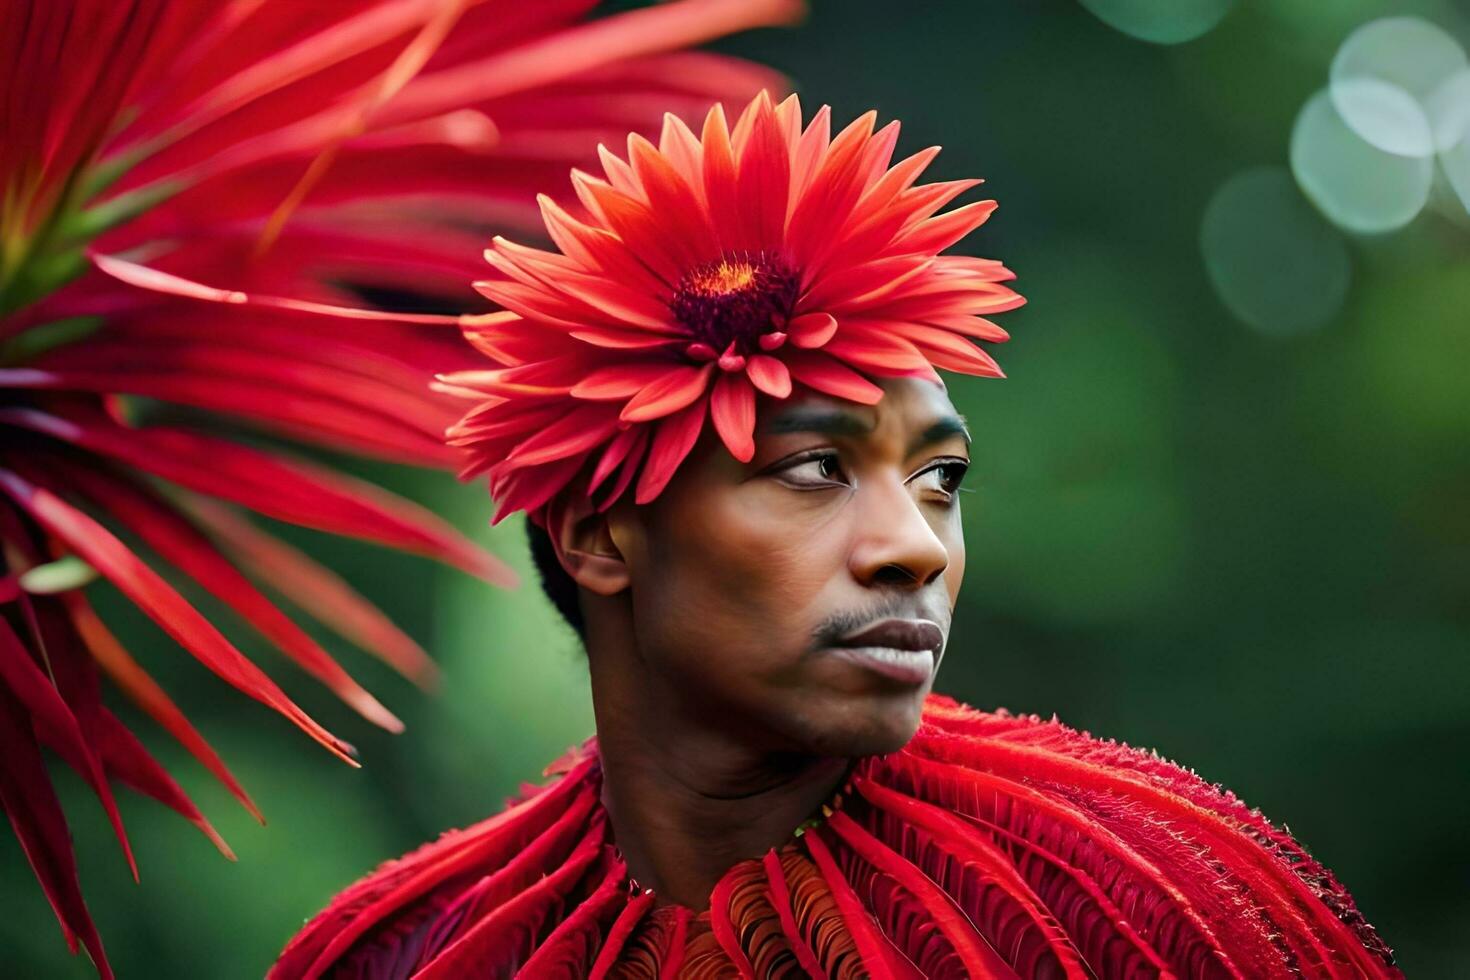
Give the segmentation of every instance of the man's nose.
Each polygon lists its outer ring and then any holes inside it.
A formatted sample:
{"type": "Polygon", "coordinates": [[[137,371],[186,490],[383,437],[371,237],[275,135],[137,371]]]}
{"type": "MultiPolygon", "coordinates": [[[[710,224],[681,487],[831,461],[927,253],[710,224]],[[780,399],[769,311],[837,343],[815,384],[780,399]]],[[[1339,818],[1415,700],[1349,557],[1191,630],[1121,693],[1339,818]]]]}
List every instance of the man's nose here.
{"type": "Polygon", "coordinates": [[[863,585],[914,588],[926,586],[938,578],[948,566],[948,551],[929,523],[919,505],[900,478],[866,479],[858,492],[862,502],[850,562],[854,574],[863,585]]]}

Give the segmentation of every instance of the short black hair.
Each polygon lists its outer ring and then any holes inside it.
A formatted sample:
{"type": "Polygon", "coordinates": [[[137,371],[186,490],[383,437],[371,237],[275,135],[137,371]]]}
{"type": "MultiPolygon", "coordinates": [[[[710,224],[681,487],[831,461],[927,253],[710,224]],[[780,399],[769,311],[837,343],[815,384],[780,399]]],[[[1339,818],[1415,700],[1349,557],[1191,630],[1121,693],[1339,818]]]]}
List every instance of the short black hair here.
{"type": "Polygon", "coordinates": [[[540,579],[542,590],[557,610],[582,640],[586,639],[585,626],[580,607],[577,584],[561,565],[548,532],[529,519],[525,523],[527,537],[532,557],[540,579]]]}

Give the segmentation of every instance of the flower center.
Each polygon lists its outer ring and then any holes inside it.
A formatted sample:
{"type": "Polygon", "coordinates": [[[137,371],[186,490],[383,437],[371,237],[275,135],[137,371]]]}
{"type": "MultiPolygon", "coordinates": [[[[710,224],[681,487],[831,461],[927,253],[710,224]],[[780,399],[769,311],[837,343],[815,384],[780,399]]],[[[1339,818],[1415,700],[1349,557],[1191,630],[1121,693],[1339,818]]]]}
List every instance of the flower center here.
{"type": "Polygon", "coordinates": [[[687,353],[695,360],[709,360],[721,355],[727,358],[743,357],[762,349],[771,349],[771,337],[781,338],[800,285],[796,273],[782,257],[765,251],[725,256],[718,260],[693,267],[683,276],[670,303],[674,315],[691,335],[687,353]]]}

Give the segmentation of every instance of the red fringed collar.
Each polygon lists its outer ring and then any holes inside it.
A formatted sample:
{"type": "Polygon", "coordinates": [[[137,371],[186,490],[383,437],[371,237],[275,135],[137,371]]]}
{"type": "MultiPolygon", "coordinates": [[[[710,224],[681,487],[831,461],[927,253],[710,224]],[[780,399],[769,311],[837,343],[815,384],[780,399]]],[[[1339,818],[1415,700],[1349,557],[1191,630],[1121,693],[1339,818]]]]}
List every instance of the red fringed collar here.
{"type": "Polygon", "coordinates": [[[504,812],[386,864],[342,893],[292,940],[271,973],[272,980],[323,977],[436,979],[517,974],[532,977],[1134,977],[1397,977],[1389,952],[1336,879],[1289,836],[1228,792],[1159,757],[1031,716],[985,713],[932,694],[916,737],[899,752],[858,762],[847,802],[814,829],[729,870],[714,888],[707,911],[655,904],[651,893],[632,891],[599,799],[601,770],[594,739],[547,767],[554,781],[527,789],[504,812]]]}

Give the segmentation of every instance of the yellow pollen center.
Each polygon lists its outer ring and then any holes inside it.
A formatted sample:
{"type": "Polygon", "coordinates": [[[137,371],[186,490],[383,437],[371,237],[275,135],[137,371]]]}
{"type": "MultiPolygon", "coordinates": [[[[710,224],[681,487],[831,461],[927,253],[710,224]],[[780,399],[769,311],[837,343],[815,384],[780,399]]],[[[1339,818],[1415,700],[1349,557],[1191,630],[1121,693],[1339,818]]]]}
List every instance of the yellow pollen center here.
{"type": "Polygon", "coordinates": [[[717,264],[700,270],[690,277],[687,285],[695,292],[708,296],[728,295],[749,287],[756,279],[757,272],[752,263],[721,261],[717,264]]]}

